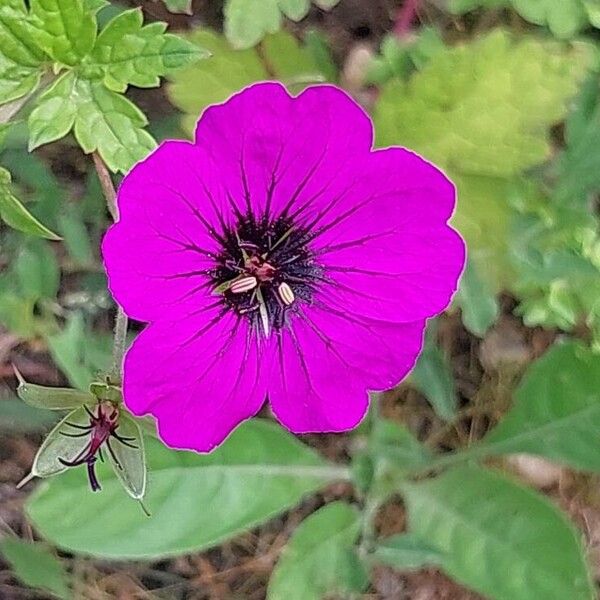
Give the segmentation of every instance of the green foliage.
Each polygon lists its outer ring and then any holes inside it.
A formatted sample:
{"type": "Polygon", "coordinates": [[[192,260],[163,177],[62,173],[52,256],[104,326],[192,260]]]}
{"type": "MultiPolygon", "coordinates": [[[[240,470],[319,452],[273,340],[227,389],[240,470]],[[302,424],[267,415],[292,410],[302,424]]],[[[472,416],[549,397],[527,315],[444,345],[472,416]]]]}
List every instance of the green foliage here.
{"type": "Polygon", "coordinates": [[[432,405],[436,413],[444,420],[451,421],[455,417],[457,404],[453,375],[447,360],[435,340],[435,326],[429,325],[423,349],[411,374],[411,380],[413,384],[428,400],[432,405]]]}
{"type": "Polygon", "coordinates": [[[600,342],[600,313],[597,300],[600,294],[600,238],[598,234],[598,222],[591,196],[600,190],[600,155],[597,150],[600,142],[600,115],[598,105],[599,87],[596,73],[592,75],[584,86],[567,121],[565,131],[566,147],[553,164],[552,176],[555,187],[547,189],[546,194],[538,194],[516,204],[520,218],[514,230],[511,257],[518,276],[514,288],[523,301],[518,309],[529,326],[559,327],[568,331],[585,322],[591,332],[596,347],[600,342]]]}
{"type": "Polygon", "coordinates": [[[397,36],[392,34],[385,37],[382,42],[379,55],[373,59],[368,75],[368,81],[374,84],[381,85],[393,78],[403,78],[407,76],[415,69],[420,70],[437,54],[444,51],[446,47],[440,35],[435,28],[425,27],[420,30],[417,35],[408,39],[399,40],[397,36]]]}
{"type": "Polygon", "coordinates": [[[53,240],[60,240],[61,238],[46,227],[28,211],[22,203],[15,197],[11,191],[11,174],[5,169],[0,166],[0,218],[9,226],[17,230],[28,234],[53,240]]]}
{"type": "Polygon", "coordinates": [[[47,431],[56,421],[56,415],[48,410],[43,410],[34,408],[25,404],[17,398],[10,398],[0,398],[0,431],[7,434],[24,433],[39,433],[47,431]]]}
{"type": "Polygon", "coordinates": [[[94,335],[86,325],[83,315],[79,312],[71,315],[64,328],[57,332],[53,332],[45,337],[51,354],[54,361],[65,374],[72,385],[81,390],[85,391],[89,389],[90,382],[94,380],[99,372],[107,371],[110,361],[110,338],[94,335]]]}
{"type": "Polygon", "coordinates": [[[199,29],[190,34],[191,41],[209,50],[213,55],[211,59],[180,70],[171,77],[172,83],[168,89],[169,96],[174,105],[186,114],[183,124],[186,131],[192,133],[200,112],[209,105],[222,102],[232,94],[252,83],[268,79],[279,79],[293,90],[311,82],[323,81],[324,77],[315,62],[309,50],[300,46],[293,36],[283,32],[266,37],[262,45],[262,52],[268,62],[269,68],[255,49],[232,50],[224,38],[211,31],[199,29]]]}
{"type": "Polygon", "coordinates": [[[477,268],[472,261],[468,260],[460,281],[460,286],[456,296],[455,301],[462,311],[462,320],[465,326],[470,332],[479,337],[483,337],[486,332],[495,322],[499,313],[499,306],[495,295],[492,291],[490,286],[479,274],[477,268]]]}
{"type": "Polygon", "coordinates": [[[347,594],[361,592],[368,586],[367,576],[360,563],[353,547],[360,533],[360,516],[357,510],[342,502],[334,502],[320,509],[306,519],[296,530],[282,554],[270,580],[267,596],[268,600],[319,600],[331,593],[347,594]]]}
{"type": "Polygon", "coordinates": [[[591,600],[594,596],[593,587],[588,574],[580,540],[573,527],[548,500],[496,473],[474,467],[455,468],[436,478],[403,486],[403,494],[408,507],[410,531],[421,539],[425,540],[441,553],[441,566],[449,575],[493,600],[538,600],[542,598],[568,598],[572,600],[591,600]]]}
{"type": "Polygon", "coordinates": [[[597,355],[580,343],[572,342],[555,346],[531,367],[515,395],[515,405],[496,428],[483,440],[482,447],[486,453],[505,454],[525,452],[539,455],[568,464],[576,468],[600,472],[600,454],[597,443],[597,432],[600,425],[600,362],[597,355]]]}
{"type": "Polygon", "coordinates": [[[162,0],[169,11],[173,13],[192,14],[192,0],[162,0]]]}
{"type": "Polygon", "coordinates": [[[64,71],[37,100],[29,119],[30,150],[63,137],[74,128],[75,137],[86,153],[97,151],[112,171],[126,172],[156,145],[153,139],[144,129],[147,122],[141,111],[121,94],[130,85],[141,87],[156,87],[161,76],[206,56],[206,52],[184,39],[165,33],[166,25],[160,22],[144,26],[141,11],[137,9],[118,14],[98,33],[96,13],[105,3],[76,0],[32,0],[29,11],[22,0],[9,0],[8,6],[0,7],[0,104],[33,92],[42,77],[64,71]],[[5,47],[1,42],[7,38],[5,47]]]}
{"type": "Polygon", "coordinates": [[[399,570],[413,570],[440,564],[442,560],[442,554],[421,539],[410,533],[405,533],[387,538],[380,541],[372,552],[371,557],[376,563],[384,564],[395,568],[399,570]]]}
{"type": "Polygon", "coordinates": [[[133,9],[122,13],[109,22],[100,34],[94,48],[91,58],[92,65],[102,65],[104,72],[104,83],[108,88],[118,92],[124,92],[129,84],[144,88],[159,86],[160,77],[175,69],[182,67],[200,58],[205,58],[207,53],[191,42],[177,36],[165,33],[166,24],[158,22],[143,26],[143,17],[141,11],[133,9]]]}
{"type": "MultiPolygon", "coordinates": [[[[226,0],[224,9],[225,23],[225,34],[234,48],[241,49],[250,48],[258,43],[268,34],[276,33],[281,28],[283,15],[294,21],[300,21],[306,16],[310,8],[310,0],[226,0]]],[[[331,8],[340,0],[314,0],[315,4],[326,11],[331,8]]]]}
{"type": "Polygon", "coordinates": [[[448,49],[435,55],[421,71],[414,74],[407,83],[395,79],[385,86],[375,111],[375,120],[378,144],[382,146],[398,144],[410,147],[445,169],[457,185],[459,197],[455,223],[469,244],[470,254],[481,273],[486,273],[494,288],[510,284],[510,269],[507,263],[509,225],[512,213],[507,198],[513,188],[522,186],[515,180],[521,172],[546,160],[550,154],[548,128],[565,116],[567,101],[573,96],[586,68],[588,52],[583,46],[567,50],[558,44],[525,37],[516,42],[506,33],[497,31],[473,42],[448,49]]]}
{"type": "Polygon", "coordinates": [[[31,0],[29,19],[30,24],[35,30],[34,36],[36,44],[53,60],[62,64],[72,66],[77,65],[91,50],[94,45],[97,33],[97,26],[93,12],[85,6],[83,0],[31,0]]]}
{"type": "Polygon", "coordinates": [[[448,9],[455,14],[461,14],[480,7],[491,8],[508,6],[513,8],[524,19],[534,24],[548,27],[555,37],[569,39],[590,24],[596,27],[600,26],[599,13],[599,6],[597,0],[461,0],[449,0],[448,9]]]}
{"type": "Polygon", "coordinates": [[[16,576],[28,586],[50,592],[52,596],[64,600],[72,599],[67,573],[58,558],[43,544],[24,541],[12,538],[5,538],[0,541],[0,553],[10,565],[16,576]]]}
{"type": "Polygon", "coordinates": [[[113,558],[149,558],[180,554],[213,546],[223,540],[252,527],[293,506],[306,494],[339,477],[339,470],[328,466],[319,456],[276,425],[265,421],[255,420],[241,425],[222,446],[209,455],[171,451],[154,439],[146,439],[148,466],[151,475],[146,498],[152,517],[149,521],[134,504],[123,498],[116,476],[100,464],[99,474],[103,487],[102,493],[90,495],[83,473],[73,470],[40,486],[28,503],[28,514],[39,531],[58,546],[73,551],[113,558]]]}

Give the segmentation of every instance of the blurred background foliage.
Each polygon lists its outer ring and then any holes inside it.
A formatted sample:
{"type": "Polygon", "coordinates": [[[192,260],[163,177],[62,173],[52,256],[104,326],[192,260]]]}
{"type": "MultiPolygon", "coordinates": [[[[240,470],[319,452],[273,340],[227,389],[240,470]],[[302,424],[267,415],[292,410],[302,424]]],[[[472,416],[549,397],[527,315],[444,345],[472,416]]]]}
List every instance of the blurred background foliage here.
{"type": "MultiPolygon", "coordinates": [[[[74,138],[44,94],[33,112],[27,105],[12,126],[0,125],[0,398],[0,551],[7,569],[0,572],[0,598],[30,598],[21,581],[58,598],[224,598],[317,599],[334,590],[344,597],[428,599],[574,600],[594,598],[593,581],[600,572],[600,496],[597,478],[575,470],[600,472],[600,244],[598,227],[600,180],[600,0],[150,0],[143,2],[76,1],[97,14],[101,27],[132,6],[142,6],[145,21],[166,21],[188,41],[212,55],[168,74],[168,85],[155,89],[159,78],[138,73],[126,96],[148,115],[133,115],[127,125],[140,145],[102,132],[94,143],[115,153],[111,170],[123,172],[157,140],[191,136],[200,111],[255,81],[277,78],[294,93],[313,83],[336,83],[358,99],[373,118],[377,146],[405,145],[442,167],[457,185],[459,201],[453,222],[468,242],[470,259],[452,308],[429,326],[424,352],[408,381],[381,398],[380,412],[355,433],[339,436],[307,436],[303,445],[264,420],[243,427],[211,458],[168,452],[152,438],[148,443],[154,521],[146,521],[133,502],[127,504],[113,474],[101,470],[106,490],[90,498],[82,472],[72,472],[40,486],[26,508],[37,529],[62,552],[33,542],[23,506],[26,496],[13,488],[30,467],[35,446],[56,419],[15,399],[11,362],[31,380],[84,389],[110,362],[112,305],[99,255],[100,239],[110,221],[95,172],[74,138]],[[422,474],[442,465],[446,451],[471,451],[474,458],[489,457],[496,471],[461,465],[437,477],[388,490],[377,472],[422,474]],[[354,484],[331,483],[323,490],[325,458],[352,467],[354,484]],[[359,564],[354,546],[375,537],[382,542],[359,564]],[[499,475],[498,469],[543,492],[546,498],[499,475]],[[301,478],[277,471],[279,466],[306,469],[301,478]],[[85,556],[147,561],[121,564],[85,556]],[[442,464],[434,462],[433,451],[442,451],[442,464]]],[[[131,74],[110,71],[103,82],[120,97],[131,74]]],[[[21,93],[10,78],[0,89],[1,102],[21,93]]],[[[0,73],[8,44],[0,7],[0,73]]],[[[0,105],[0,124],[13,115],[0,105]]],[[[26,69],[26,86],[38,77],[26,69]]]]}

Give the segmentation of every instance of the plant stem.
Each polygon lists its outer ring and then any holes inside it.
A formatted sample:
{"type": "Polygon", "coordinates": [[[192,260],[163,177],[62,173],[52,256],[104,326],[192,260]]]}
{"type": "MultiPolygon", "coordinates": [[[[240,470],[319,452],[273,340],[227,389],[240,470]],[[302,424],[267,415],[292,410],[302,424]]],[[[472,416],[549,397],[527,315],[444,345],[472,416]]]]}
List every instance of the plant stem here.
{"type": "MultiPolygon", "coordinates": [[[[112,360],[112,365],[110,373],[110,378],[116,383],[121,381],[121,375],[122,365],[127,343],[127,337],[128,319],[121,306],[117,304],[117,312],[115,321],[112,360]]],[[[109,172],[104,162],[97,152],[92,154],[94,163],[106,201],[108,210],[112,218],[116,223],[119,219],[119,214],[115,189],[109,172]]]]}
{"type": "Polygon", "coordinates": [[[117,222],[119,219],[119,214],[118,207],[116,203],[116,194],[110,174],[104,162],[96,151],[92,155],[94,163],[99,179],[103,193],[105,197],[108,209],[113,221],[117,222]]]}
{"type": "Polygon", "coordinates": [[[410,32],[412,23],[416,16],[420,4],[420,0],[405,0],[394,27],[394,33],[397,38],[401,40],[407,37],[410,32]]]}

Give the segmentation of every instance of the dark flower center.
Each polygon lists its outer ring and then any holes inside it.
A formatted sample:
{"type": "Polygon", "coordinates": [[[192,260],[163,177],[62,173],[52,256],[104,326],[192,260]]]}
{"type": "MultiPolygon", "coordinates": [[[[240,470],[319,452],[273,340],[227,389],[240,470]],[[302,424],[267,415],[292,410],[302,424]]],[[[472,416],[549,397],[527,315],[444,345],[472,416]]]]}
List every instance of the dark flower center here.
{"type": "Polygon", "coordinates": [[[290,219],[281,217],[268,223],[265,219],[257,220],[252,216],[239,218],[236,226],[226,229],[221,239],[222,250],[217,259],[217,266],[212,273],[215,293],[222,294],[224,303],[238,314],[247,316],[256,331],[268,336],[271,330],[278,330],[285,326],[289,314],[297,310],[299,304],[311,302],[316,285],[323,275],[323,268],[318,265],[308,247],[309,235],[306,230],[295,225],[290,219]]]}

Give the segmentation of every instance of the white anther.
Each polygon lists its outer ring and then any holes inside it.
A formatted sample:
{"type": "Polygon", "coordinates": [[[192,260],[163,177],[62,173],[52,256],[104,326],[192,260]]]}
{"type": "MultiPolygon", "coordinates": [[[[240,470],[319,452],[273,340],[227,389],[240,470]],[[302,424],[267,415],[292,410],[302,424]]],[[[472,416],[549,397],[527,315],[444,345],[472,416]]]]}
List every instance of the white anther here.
{"type": "Polygon", "coordinates": [[[257,287],[258,281],[256,277],[252,276],[247,276],[236,280],[232,283],[230,287],[230,291],[234,294],[240,294],[251,290],[257,287]]]}
{"type": "Polygon", "coordinates": [[[290,306],[294,302],[295,298],[295,294],[291,288],[286,282],[281,282],[278,287],[278,294],[283,303],[287,306],[290,306]]]}

